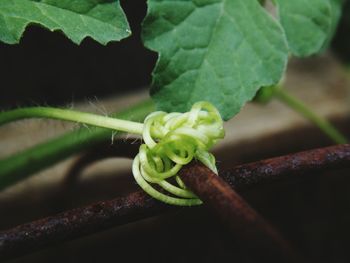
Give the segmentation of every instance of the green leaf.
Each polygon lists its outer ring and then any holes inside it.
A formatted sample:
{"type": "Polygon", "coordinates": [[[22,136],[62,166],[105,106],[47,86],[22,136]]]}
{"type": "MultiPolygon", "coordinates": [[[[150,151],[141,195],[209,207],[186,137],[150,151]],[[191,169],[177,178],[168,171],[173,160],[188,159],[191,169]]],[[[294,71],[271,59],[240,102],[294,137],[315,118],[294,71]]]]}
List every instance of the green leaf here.
{"type": "Polygon", "coordinates": [[[335,28],[340,15],[341,7],[341,0],[275,0],[278,10],[279,19],[285,31],[290,49],[293,55],[304,57],[317,53],[322,50],[325,45],[331,37],[335,28]]]}
{"type": "Polygon", "coordinates": [[[219,110],[225,121],[237,113],[245,103],[253,98],[259,87],[275,84],[279,81],[285,69],[288,53],[285,37],[282,29],[276,21],[262,8],[257,0],[195,0],[191,1],[157,0],[148,0],[148,13],[144,23],[143,37],[145,45],[149,48],[160,53],[156,67],[153,74],[153,81],[151,93],[159,109],[167,111],[188,111],[193,103],[204,100],[213,103],[219,110]]]}
{"type": "Polygon", "coordinates": [[[26,27],[30,24],[38,24],[52,31],[60,30],[75,43],[79,44],[84,38],[89,36],[102,44],[106,44],[110,41],[115,41],[120,40],[130,35],[130,30],[125,16],[117,0],[31,0],[0,0],[0,40],[6,43],[11,44],[18,43],[26,27]]]}

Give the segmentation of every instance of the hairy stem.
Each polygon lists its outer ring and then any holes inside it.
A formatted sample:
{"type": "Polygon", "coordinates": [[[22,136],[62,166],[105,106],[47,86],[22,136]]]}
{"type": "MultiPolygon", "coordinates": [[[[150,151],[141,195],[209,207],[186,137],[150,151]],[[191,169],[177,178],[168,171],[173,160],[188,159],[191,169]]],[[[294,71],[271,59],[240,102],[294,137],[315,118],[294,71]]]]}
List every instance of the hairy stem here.
{"type": "Polygon", "coordinates": [[[326,134],[328,137],[338,144],[344,144],[348,141],[346,137],[342,134],[326,119],[318,115],[310,109],[302,102],[296,98],[289,94],[278,86],[274,86],[274,96],[310,121],[326,134]]]}
{"type": "MultiPolygon", "coordinates": [[[[79,129],[38,145],[6,158],[0,161],[0,190],[28,177],[32,174],[48,167],[70,156],[71,155],[96,145],[111,138],[111,131],[103,128],[94,128],[88,129],[79,129]]],[[[154,111],[154,105],[152,101],[149,100],[112,116],[122,119],[127,119],[133,121],[142,121],[150,112],[154,111]]],[[[8,122],[9,118],[2,117],[2,123],[8,122]]]]}
{"type": "Polygon", "coordinates": [[[29,118],[46,118],[70,121],[92,125],[98,127],[112,129],[124,132],[127,132],[137,134],[142,134],[143,124],[126,120],[117,119],[105,116],[98,115],[89,113],[66,109],[62,109],[49,107],[32,107],[28,108],[21,108],[4,112],[0,114],[0,126],[7,123],[22,119],[29,118]]]}

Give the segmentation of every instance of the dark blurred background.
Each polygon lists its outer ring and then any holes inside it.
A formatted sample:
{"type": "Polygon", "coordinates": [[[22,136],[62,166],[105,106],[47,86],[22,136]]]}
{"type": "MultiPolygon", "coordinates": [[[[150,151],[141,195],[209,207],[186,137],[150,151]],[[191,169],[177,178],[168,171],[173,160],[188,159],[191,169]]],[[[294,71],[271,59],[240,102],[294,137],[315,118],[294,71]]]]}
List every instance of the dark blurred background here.
{"type": "Polygon", "coordinates": [[[120,1],[128,18],[132,32],[132,36],[119,42],[110,43],[106,46],[101,45],[89,38],[85,39],[80,46],[76,45],[59,32],[51,32],[43,28],[32,26],[28,27],[19,45],[8,45],[0,42],[0,66],[1,82],[0,109],[29,105],[42,104],[55,105],[97,96],[101,98],[112,93],[121,93],[143,87],[151,82],[151,73],[157,58],[156,53],[147,50],[143,47],[140,35],[142,21],[146,13],[146,1],[120,1]]]}
{"type": "Polygon", "coordinates": [[[341,20],[337,29],[337,31],[332,43],[332,48],[338,56],[338,58],[348,65],[350,64],[350,10],[350,2],[345,0],[345,6],[343,10],[343,14],[341,20]]]}

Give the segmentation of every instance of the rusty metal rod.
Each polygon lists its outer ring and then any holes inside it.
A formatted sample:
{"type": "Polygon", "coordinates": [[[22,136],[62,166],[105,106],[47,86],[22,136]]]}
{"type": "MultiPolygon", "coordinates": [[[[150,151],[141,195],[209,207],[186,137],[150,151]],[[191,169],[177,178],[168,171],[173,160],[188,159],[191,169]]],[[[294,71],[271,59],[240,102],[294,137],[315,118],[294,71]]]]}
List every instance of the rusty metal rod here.
{"type": "MultiPolygon", "coordinates": [[[[170,209],[174,209],[174,207],[170,207],[150,198],[142,192],[135,192],[125,197],[96,203],[88,206],[67,211],[57,215],[18,226],[0,233],[0,259],[17,257],[36,250],[41,249],[49,245],[69,240],[93,233],[111,227],[156,215],[170,209]]],[[[326,169],[339,168],[350,168],[350,145],[339,145],[330,147],[302,152],[281,157],[274,158],[263,161],[241,165],[227,172],[223,173],[223,179],[237,190],[241,189],[247,186],[271,181],[282,178],[290,178],[286,175],[296,175],[302,173],[326,169]]]]}
{"type": "Polygon", "coordinates": [[[287,178],[306,179],[306,175],[311,172],[315,172],[330,169],[350,168],[350,144],[345,144],[304,151],[283,156],[263,160],[251,163],[239,165],[227,170],[223,171],[220,175],[231,187],[241,189],[259,184],[266,183],[273,181],[283,180],[287,178]]]}
{"type": "Polygon", "coordinates": [[[238,241],[239,249],[243,249],[247,251],[249,256],[254,258],[256,262],[306,262],[279,233],[276,229],[275,229],[247,203],[243,199],[243,198],[222,179],[215,174],[208,168],[195,161],[184,167],[179,173],[184,182],[204,203],[223,224],[226,228],[230,230],[232,235],[238,241]]]}
{"type": "Polygon", "coordinates": [[[153,216],[174,208],[158,201],[150,197],[142,191],[137,191],[124,197],[111,200],[98,202],[81,208],[74,209],[49,217],[18,226],[14,228],[0,233],[0,260],[8,259],[21,256],[60,242],[73,239],[90,234],[116,226],[153,216]]]}

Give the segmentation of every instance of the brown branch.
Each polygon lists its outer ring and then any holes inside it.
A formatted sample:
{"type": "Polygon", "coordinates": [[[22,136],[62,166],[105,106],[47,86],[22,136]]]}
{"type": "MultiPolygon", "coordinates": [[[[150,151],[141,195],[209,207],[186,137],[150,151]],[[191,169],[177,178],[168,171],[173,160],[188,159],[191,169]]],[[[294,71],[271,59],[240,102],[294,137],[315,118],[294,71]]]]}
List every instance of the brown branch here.
{"type": "MultiPolygon", "coordinates": [[[[135,192],[125,197],[97,203],[81,208],[75,209],[50,217],[19,226],[14,228],[0,233],[0,259],[11,258],[46,247],[49,245],[76,238],[118,225],[153,216],[170,209],[175,209],[154,200],[146,195],[142,192],[135,192]]],[[[231,186],[238,190],[248,186],[268,182],[282,178],[292,178],[296,177],[287,175],[297,175],[313,171],[337,168],[350,168],[350,145],[339,145],[326,148],[308,151],[249,164],[241,165],[227,172],[223,173],[223,179],[231,186]]],[[[199,193],[201,189],[192,189],[199,193]]],[[[200,197],[206,200],[205,196],[200,197]]]]}

